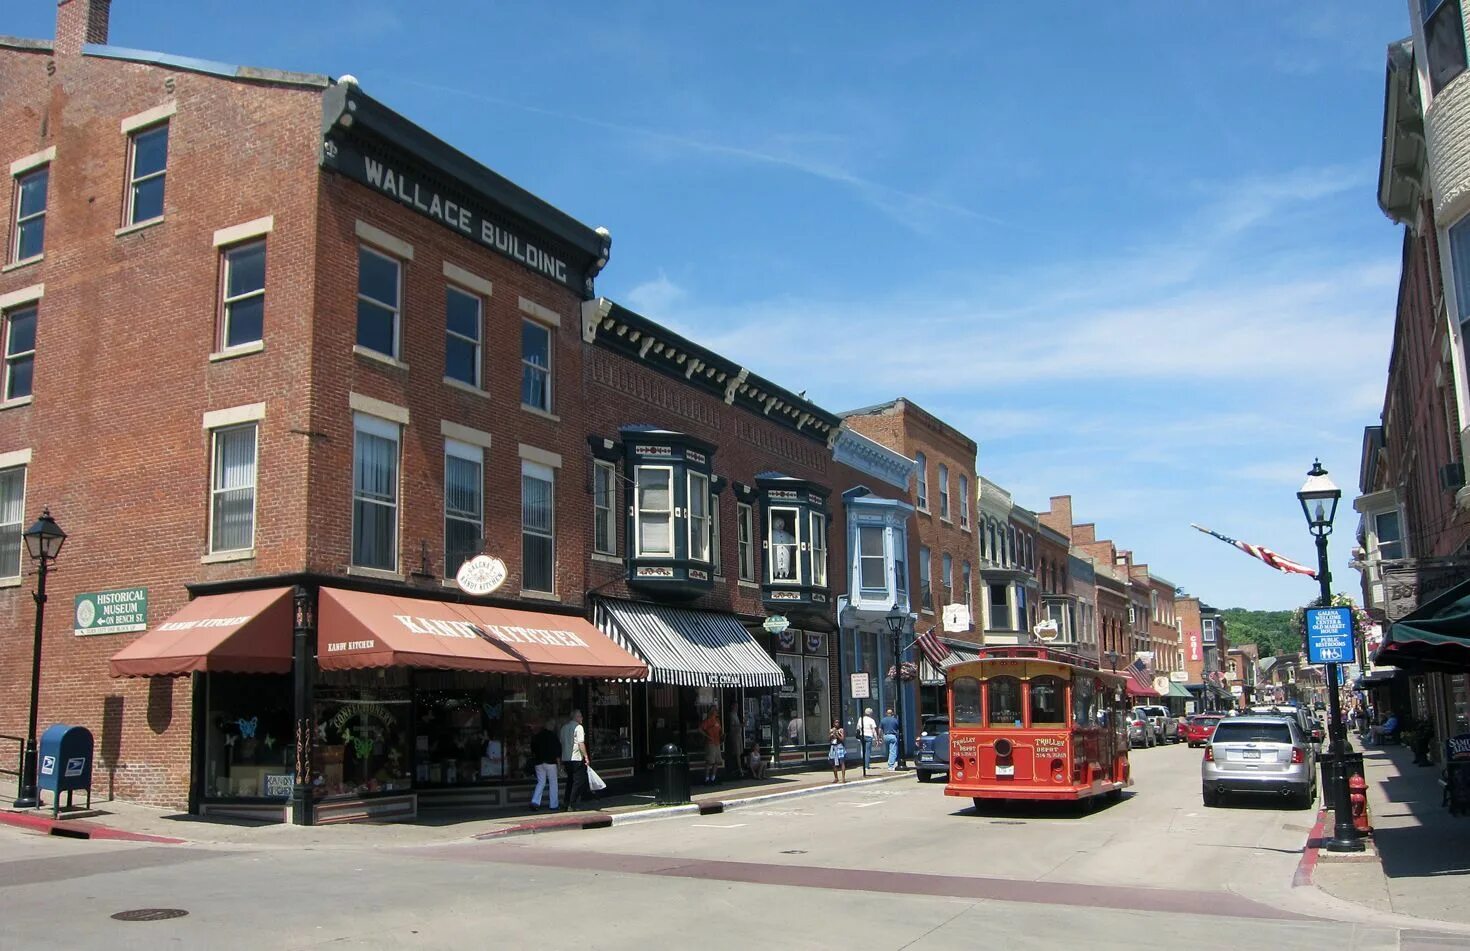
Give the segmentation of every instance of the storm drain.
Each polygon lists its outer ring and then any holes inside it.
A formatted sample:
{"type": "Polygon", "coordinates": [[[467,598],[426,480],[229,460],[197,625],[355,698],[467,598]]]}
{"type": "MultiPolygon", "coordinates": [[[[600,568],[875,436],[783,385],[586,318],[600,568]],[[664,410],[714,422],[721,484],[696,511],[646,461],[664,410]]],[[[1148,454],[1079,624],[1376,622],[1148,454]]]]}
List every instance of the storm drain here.
{"type": "Polygon", "coordinates": [[[1017,826],[1026,824],[1025,821],[1017,820],[992,820],[990,824],[1005,825],[1013,825],[1017,826]]]}
{"type": "Polygon", "coordinates": [[[792,855],[807,854],[807,850],[795,849],[789,850],[782,850],[780,854],[790,854],[792,855]]]}
{"type": "Polygon", "coordinates": [[[187,916],[189,912],[182,909],[156,908],[145,908],[118,912],[110,916],[115,920],[132,922],[165,920],[187,916]]]}

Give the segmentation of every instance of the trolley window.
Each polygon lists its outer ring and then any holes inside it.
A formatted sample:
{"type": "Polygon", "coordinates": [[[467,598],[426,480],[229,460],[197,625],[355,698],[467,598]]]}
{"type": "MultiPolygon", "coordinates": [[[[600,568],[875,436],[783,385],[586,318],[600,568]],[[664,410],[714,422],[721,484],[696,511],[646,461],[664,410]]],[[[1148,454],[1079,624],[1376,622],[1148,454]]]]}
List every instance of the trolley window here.
{"type": "Polygon", "coordinates": [[[1030,721],[1032,726],[1064,726],[1066,721],[1064,679],[1054,676],[1034,677],[1030,682],[1030,721]]]}
{"type": "Polygon", "coordinates": [[[992,677],[988,682],[989,699],[988,722],[992,728],[1019,727],[1022,723],[1021,686],[1019,679],[1008,676],[992,677]]]}
{"type": "Polygon", "coordinates": [[[1096,704],[1096,683],[1091,677],[1079,676],[1072,681],[1072,722],[1075,727],[1095,726],[1096,704]]]}
{"type": "Polygon", "coordinates": [[[980,686],[977,679],[969,677],[954,679],[952,686],[953,717],[956,724],[980,724],[981,720],[980,686]]]}

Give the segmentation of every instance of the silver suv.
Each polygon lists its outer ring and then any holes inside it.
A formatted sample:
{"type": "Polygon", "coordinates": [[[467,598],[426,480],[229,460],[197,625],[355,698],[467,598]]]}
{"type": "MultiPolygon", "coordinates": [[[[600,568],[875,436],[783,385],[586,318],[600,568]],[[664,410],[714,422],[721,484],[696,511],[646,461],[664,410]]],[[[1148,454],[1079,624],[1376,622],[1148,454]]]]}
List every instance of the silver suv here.
{"type": "Polygon", "coordinates": [[[1317,800],[1316,753],[1308,735],[1304,735],[1295,718],[1265,715],[1245,715],[1221,719],[1207,743],[1201,769],[1203,803],[1208,807],[1220,805],[1224,795],[1236,793],[1272,794],[1291,799],[1298,808],[1308,808],[1317,800]]]}

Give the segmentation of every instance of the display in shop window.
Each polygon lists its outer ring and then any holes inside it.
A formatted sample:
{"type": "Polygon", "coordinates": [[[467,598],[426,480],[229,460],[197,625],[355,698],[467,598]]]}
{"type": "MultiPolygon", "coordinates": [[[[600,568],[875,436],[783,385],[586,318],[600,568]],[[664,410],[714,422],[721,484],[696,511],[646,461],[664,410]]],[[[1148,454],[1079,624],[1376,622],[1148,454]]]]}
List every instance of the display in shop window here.
{"type": "Polygon", "coordinates": [[[772,508],[770,518],[770,544],[771,572],[773,580],[784,581],[797,581],[797,538],[795,533],[798,515],[796,509],[772,508]]]}

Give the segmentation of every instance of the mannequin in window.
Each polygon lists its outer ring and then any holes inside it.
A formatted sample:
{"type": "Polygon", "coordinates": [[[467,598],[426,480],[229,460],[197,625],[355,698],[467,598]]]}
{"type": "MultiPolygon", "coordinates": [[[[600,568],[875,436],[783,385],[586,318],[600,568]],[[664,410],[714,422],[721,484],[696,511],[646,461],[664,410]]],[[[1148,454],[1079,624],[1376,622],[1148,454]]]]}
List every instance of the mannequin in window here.
{"type": "Polygon", "coordinates": [[[794,577],[793,567],[795,548],[795,537],[786,527],[785,517],[777,516],[773,519],[772,536],[773,568],[773,578],[786,580],[794,577]]]}

